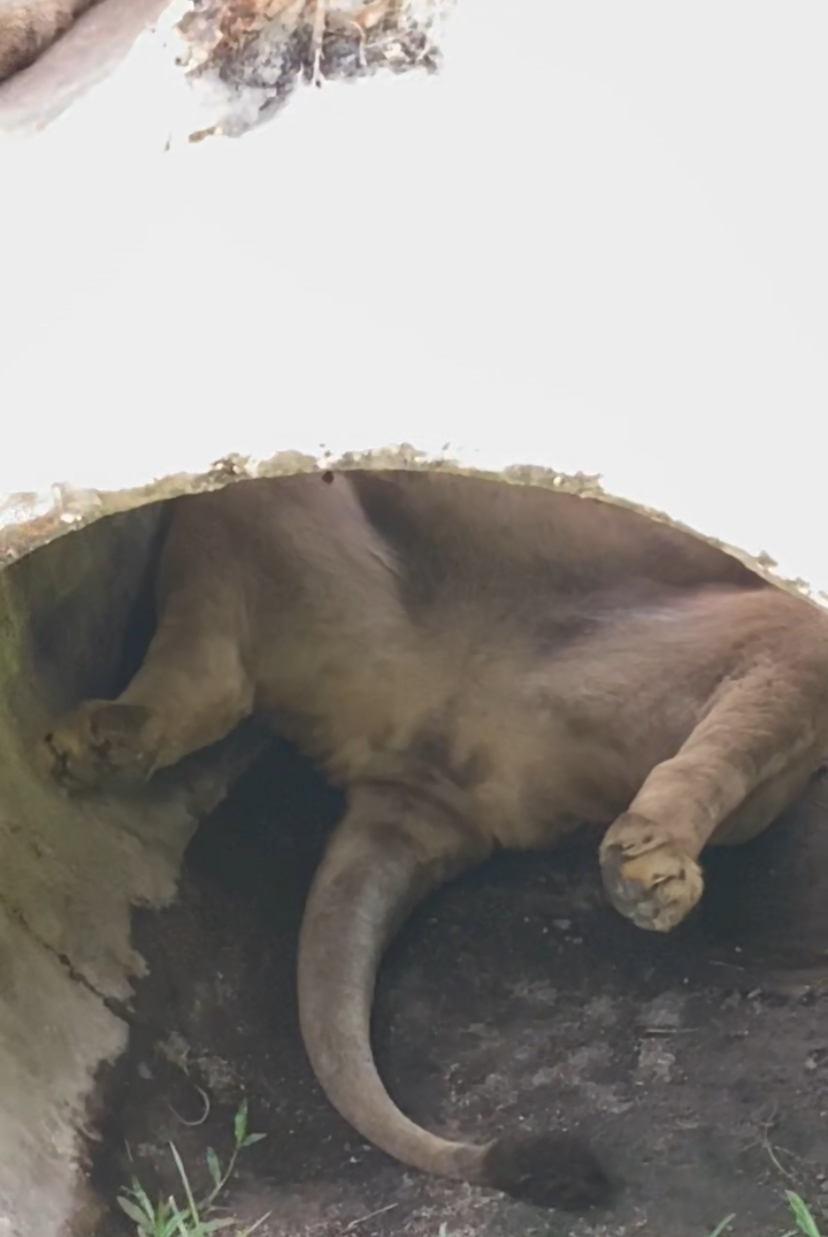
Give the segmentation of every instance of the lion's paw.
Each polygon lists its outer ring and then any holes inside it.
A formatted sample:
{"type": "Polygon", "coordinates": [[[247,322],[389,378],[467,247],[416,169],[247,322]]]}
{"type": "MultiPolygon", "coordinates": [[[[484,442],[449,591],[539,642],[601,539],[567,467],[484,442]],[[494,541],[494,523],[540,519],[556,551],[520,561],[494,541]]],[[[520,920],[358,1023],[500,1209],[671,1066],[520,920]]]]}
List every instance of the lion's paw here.
{"type": "Polygon", "coordinates": [[[634,818],[627,820],[622,817],[610,830],[601,847],[601,867],[604,886],[610,900],[617,910],[640,928],[667,933],[679,924],[699,901],[704,887],[702,872],[697,862],[683,851],[676,839],[661,835],[652,825],[634,818]]]}
{"type": "Polygon", "coordinates": [[[58,723],[39,743],[37,754],[38,763],[46,774],[69,792],[97,788],[124,788],[145,782],[154,769],[157,745],[150,739],[152,712],[143,706],[109,701],[92,700],[84,703],[58,723]]]}

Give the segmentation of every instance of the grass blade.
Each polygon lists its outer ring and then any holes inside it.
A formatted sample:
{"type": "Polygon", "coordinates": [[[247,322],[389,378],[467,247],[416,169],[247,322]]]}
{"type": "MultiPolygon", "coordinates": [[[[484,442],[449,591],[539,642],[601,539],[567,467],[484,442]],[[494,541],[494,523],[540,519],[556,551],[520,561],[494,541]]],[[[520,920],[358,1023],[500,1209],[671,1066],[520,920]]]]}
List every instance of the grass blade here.
{"type": "Polygon", "coordinates": [[[131,1221],[135,1223],[140,1233],[146,1233],[148,1221],[151,1223],[154,1217],[147,1217],[141,1208],[135,1203],[123,1196],[119,1196],[117,1202],[121,1209],[131,1221]]]}
{"type": "Polygon", "coordinates": [[[183,1163],[176,1147],[174,1143],[169,1143],[176,1167],[184,1187],[192,1221],[195,1226],[197,1231],[201,1227],[201,1222],[197,1207],[183,1163]]]}
{"type": "Polygon", "coordinates": [[[726,1229],[736,1217],[734,1212],[724,1218],[709,1235],[709,1237],[722,1237],[726,1229]]]}
{"type": "Polygon", "coordinates": [[[799,1195],[792,1191],[786,1191],[785,1196],[793,1216],[801,1232],[807,1237],[821,1237],[815,1221],[804,1201],[799,1195]]]}
{"type": "Polygon", "coordinates": [[[234,1121],[234,1133],[237,1146],[241,1147],[244,1143],[248,1133],[248,1103],[246,1097],[240,1105],[236,1113],[234,1121]]]}

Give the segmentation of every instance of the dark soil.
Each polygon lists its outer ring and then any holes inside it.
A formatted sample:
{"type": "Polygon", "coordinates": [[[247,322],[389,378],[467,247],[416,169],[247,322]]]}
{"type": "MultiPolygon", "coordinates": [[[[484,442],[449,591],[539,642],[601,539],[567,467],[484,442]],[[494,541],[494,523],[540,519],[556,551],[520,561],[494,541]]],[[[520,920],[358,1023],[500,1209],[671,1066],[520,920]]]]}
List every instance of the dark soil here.
{"type": "Polygon", "coordinates": [[[311,1075],[299,1038],[293,989],[297,933],[304,895],[325,838],[341,809],[340,799],[288,748],[271,749],[199,831],[190,849],[178,904],[163,914],[138,913],[135,935],[151,971],[137,995],[130,1051],[106,1082],[107,1116],[92,1175],[113,1214],[98,1237],[125,1233],[112,1200],[134,1172],[151,1191],[176,1187],[167,1140],[174,1139],[198,1189],[206,1187],[206,1147],[227,1156],[238,1102],[248,1097],[251,1128],[268,1136],[243,1154],[224,1202],[247,1224],[270,1209],[261,1237],[532,1237],[628,1237],[705,1237],[726,1214],[737,1213],[731,1232],[742,1237],[779,1237],[792,1229],[783,1190],[798,1189],[821,1218],[828,1208],[828,1007],[820,992],[828,946],[828,784],[817,781],[806,801],[752,847],[712,855],[704,907],[667,939],[637,930],[604,904],[592,847],[543,856],[504,856],[429,899],[408,925],[384,967],[377,1004],[376,1037],[379,1062],[393,1094],[410,1114],[436,1131],[484,1140],[500,1129],[578,1127],[593,1141],[619,1185],[611,1208],[580,1218],[535,1210],[495,1194],[409,1172],[362,1142],[329,1107],[311,1075]]]}

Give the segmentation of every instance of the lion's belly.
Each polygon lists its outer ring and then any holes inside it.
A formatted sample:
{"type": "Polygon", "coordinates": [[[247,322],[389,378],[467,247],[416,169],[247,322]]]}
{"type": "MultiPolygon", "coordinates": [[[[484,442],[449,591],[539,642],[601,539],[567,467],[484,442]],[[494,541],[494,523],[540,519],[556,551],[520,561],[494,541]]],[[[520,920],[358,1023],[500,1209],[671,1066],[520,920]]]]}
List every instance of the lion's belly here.
{"type": "Polygon", "coordinates": [[[698,723],[721,674],[728,651],[703,635],[693,608],[687,616],[676,610],[627,616],[591,638],[541,658],[524,637],[496,640],[445,620],[427,631],[404,624],[381,631],[367,625],[347,630],[328,624],[305,628],[290,655],[270,660],[258,703],[280,717],[276,725],[343,786],[374,779],[443,784],[462,796],[478,826],[500,845],[518,848],[549,845],[580,823],[608,824],[630,804],[653,767],[676,753],[698,723]]]}
{"type": "Polygon", "coordinates": [[[649,727],[634,740],[622,715],[617,726],[608,725],[606,716],[568,720],[565,700],[560,708],[541,707],[513,665],[488,663],[478,677],[453,673],[448,661],[423,658],[386,666],[385,673],[329,672],[312,691],[296,692],[271,715],[275,727],[321,765],[334,782],[346,787],[365,780],[403,781],[437,791],[443,786],[457,801],[458,795],[478,827],[497,845],[517,849],[550,846],[582,824],[609,824],[631,801],[653,766],[676,751],[692,725],[688,718],[671,727],[649,727]]]}

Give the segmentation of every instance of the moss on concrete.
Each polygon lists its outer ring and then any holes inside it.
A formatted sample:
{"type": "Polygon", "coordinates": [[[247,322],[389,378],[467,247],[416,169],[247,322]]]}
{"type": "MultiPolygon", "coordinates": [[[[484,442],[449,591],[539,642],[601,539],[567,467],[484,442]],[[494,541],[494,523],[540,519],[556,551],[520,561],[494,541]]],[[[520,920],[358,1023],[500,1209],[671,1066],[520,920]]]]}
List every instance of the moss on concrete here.
{"type": "Polygon", "coordinates": [[[82,1187],[86,1110],[100,1063],[114,1060],[125,1046],[132,985],[145,966],[131,945],[130,918],[134,904],[161,906],[173,897],[182,853],[197,823],[198,811],[220,799],[225,787],[221,768],[196,768],[131,802],[104,800],[79,806],[40,778],[31,759],[31,742],[53,712],[92,690],[115,691],[123,654],[122,637],[143,590],[159,522],[159,509],[148,507],[126,518],[120,516],[42,550],[0,575],[0,1232],[6,1237],[57,1237],[71,1230],[87,1235],[92,1230],[90,1201],[82,1187]]]}

